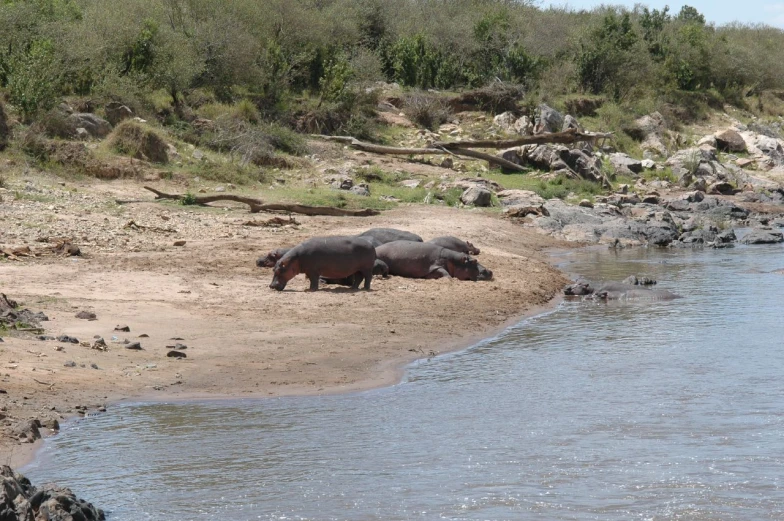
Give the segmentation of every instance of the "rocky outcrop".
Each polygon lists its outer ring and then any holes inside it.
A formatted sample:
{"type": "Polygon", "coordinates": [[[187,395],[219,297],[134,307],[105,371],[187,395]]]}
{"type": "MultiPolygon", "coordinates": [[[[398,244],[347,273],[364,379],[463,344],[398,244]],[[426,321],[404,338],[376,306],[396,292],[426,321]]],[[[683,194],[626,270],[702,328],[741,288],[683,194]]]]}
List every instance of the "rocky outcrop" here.
{"type": "Polygon", "coordinates": [[[66,123],[75,138],[83,134],[79,129],[84,129],[85,135],[90,138],[103,139],[111,133],[112,129],[112,125],[107,121],[91,113],[76,113],[69,115],[66,119],[66,123]]]}
{"type": "Polygon", "coordinates": [[[668,152],[664,137],[667,127],[664,117],[658,111],[644,116],[636,120],[634,126],[624,130],[627,134],[641,142],[641,147],[643,151],[655,156],[666,156],[668,152]]]}
{"type": "Polygon", "coordinates": [[[717,146],[718,149],[725,152],[746,152],[746,144],[742,136],[734,129],[727,129],[720,132],[715,135],[717,146]]]}
{"type": "Polygon", "coordinates": [[[616,174],[633,176],[639,174],[643,171],[643,166],[641,161],[630,157],[626,154],[620,153],[613,153],[609,155],[608,160],[615,170],[616,174]]]}
{"type": "Polygon", "coordinates": [[[129,107],[118,102],[109,102],[104,109],[107,119],[112,126],[115,126],[122,121],[126,119],[130,119],[134,117],[133,111],[129,107]]]}
{"type": "Polygon", "coordinates": [[[465,190],[461,196],[461,200],[464,204],[482,207],[487,207],[492,206],[492,192],[484,188],[478,186],[474,186],[465,190]]]}
{"type": "Polygon", "coordinates": [[[0,478],[2,478],[2,488],[0,488],[0,520],[7,521],[105,521],[105,515],[102,510],[87,502],[76,497],[70,489],[48,484],[38,488],[34,487],[27,478],[15,472],[9,466],[3,465],[0,469],[0,478]]]}
{"type": "Polygon", "coordinates": [[[537,109],[537,116],[535,120],[534,130],[534,134],[551,133],[558,132],[562,130],[564,126],[564,115],[545,104],[540,104],[537,109]]]}
{"type": "Polygon", "coordinates": [[[744,244],[772,244],[784,242],[784,235],[780,232],[767,228],[760,228],[751,231],[742,238],[740,242],[744,244]]]}

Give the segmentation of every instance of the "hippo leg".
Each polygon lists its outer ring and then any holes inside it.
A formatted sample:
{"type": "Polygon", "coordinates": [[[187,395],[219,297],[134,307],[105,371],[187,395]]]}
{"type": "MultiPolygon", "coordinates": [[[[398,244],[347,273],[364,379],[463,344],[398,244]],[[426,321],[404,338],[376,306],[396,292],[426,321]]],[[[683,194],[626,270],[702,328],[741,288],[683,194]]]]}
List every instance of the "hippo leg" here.
{"type": "Polygon", "coordinates": [[[448,278],[452,278],[448,271],[442,267],[438,266],[430,270],[432,271],[424,278],[433,279],[448,278]]]}
{"type": "Polygon", "coordinates": [[[307,277],[310,281],[310,286],[309,290],[312,291],[317,291],[319,286],[319,281],[320,277],[317,273],[315,274],[308,274],[307,277]]]}
{"type": "MultiPolygon", "coordinates": [[[[366,270],[362,272],[362,276],[364,277],[364,290],[370,290],[371,281],[373,276],[373,271],[372,269],[370,270],[366,270]]],[[[356,284],[356,288],[358,288],[359,284],[359,277],[357,277],[356,284]]]]}

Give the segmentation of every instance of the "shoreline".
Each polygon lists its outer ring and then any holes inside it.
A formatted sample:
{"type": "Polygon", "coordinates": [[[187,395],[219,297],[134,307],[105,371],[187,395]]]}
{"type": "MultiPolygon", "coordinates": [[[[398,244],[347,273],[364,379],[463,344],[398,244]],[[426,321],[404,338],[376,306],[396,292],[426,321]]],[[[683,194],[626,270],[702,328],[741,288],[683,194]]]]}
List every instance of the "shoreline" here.
{"type": "MultiPolygon", "coordinates": [[[[85,341],[99,335],[106,339],[110,349],[103,353],[84,346],[42,342],[31,337],[6,337],[0,367],[13,367],[4,384],[9,394],[0,397],[7,410],[6,426],[27,418],[66,420],[121,401],[167,402],[340,394],[368,390],[398,384],[411,363],[429,355],[463,350],[523,320],[556,307],[566,277],[552,265],[549,250],[575,247],[517,225],[495,214],[438,207],[406,207],[370,219],[302,218],[302,228],[283,231],[249,229],[249,237],[222,237],[224,231],[211,222],[211,238],[189,238],[186,248],[172,248],[168,237],[158,238],[128,252],[94,253],[79,259],[50,259],[10,265],[0,271],[0,288],[32,311],[44,311],[51,319],[43,324],[50,335],[68,334],[85,341]],[[330,289],[309,293],[304,277],[290,281],[291,291],[273,292],[265,287],[269,272],[255,267],[255,258],[273,248],[319,234],[350,234],[379,225],[407,229],[428,238],[449,234],[459,235],[483,248],[478,260],[495,271],[495,281],[483,282],[391,278],[374,280],[371,292],[330,289]],[[178,337],[188,346],[185,360],[167,359],[165,346],[178,337]],[[114,336],[142,341],[142,351],[129,351],[109,340],[114,336]],[[91,322],[73,318],[78,310],[94,311],[99,317],[91,322]],[[116,324],[129,324],[131,333],[113,332],[116,324]]],[[[8,429],[1,439],[0,454],[17,468],[33,462],[42,442],[19,444],[8,429]]],[[[202,215],[224,222],[237,217],[228,213],[202,215]]],[[[188,209],[173,208],[167,211],[186,214],[188,209]]]]}
{"type": "MultiPolygon", "coordinates": [[[[395,366],[347,389],[332,388],[316,393],[297,389],[273,395],[269,395],[262,392],[242,396],[237,393],[227,394],[186,394],[164,397],[152,395],[124,396],[107,401],[107,411],[112,406],[119,404],[134,406],[149,404],[172,403],[179,404],[199,402],[218,402],[238,400],[261,400],[279,398],[303,398],[316,396],[344,395],[381,389],[401,384],[406,373],[411,365],[428,357],[419,356],[408,360],[388,360],[386,365],[395,366]]],[[[470,349],[481,342],[498,336],[508,329],[526,320],[555,310],[564,299],[562,295],[556,295],[547,304],[530,309],[518,317],[509,319],[503,326],[492,328],[470,340],[448,343],[451,346],[436,353],[435,357],[459,352],[470,349]]],[[[32,444],[21,445],[19,450],[8,465],[17,470],[35,463],[47,440],[61,434],[55,433],[38,440],[32,444]]],[[[89,419],[84,416],[73,415],[65,419],[64,424],[68,424],[89,419]]]]}

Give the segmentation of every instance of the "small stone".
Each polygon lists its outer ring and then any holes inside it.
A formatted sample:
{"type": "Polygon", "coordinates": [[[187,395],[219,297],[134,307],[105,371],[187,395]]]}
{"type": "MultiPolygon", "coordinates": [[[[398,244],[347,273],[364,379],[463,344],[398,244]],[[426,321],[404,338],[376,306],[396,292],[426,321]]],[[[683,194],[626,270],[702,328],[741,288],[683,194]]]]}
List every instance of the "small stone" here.
{"type": "Polygon", "coordinates": [[[45,341],[56,340],[56,338],[52,336],[48,335],[39,335],[35,337],[41,341],[45,341]]]}
{"type": "Polygon", "coordinates": [[[592,202],[590,200],[586,199],[582,199],[578,204],[578,206],[588,208],[593,208],[594,206],[592,202]]]}
{"type": "Polygon", "coordinates": [[[181,359],[182,358],[186,358],[187,356],[185,353],[178,351],[173,350],[168,352],[166,356],[168,357],[181,359]]]}
{"type": "Polygon", "coordinates": [[[221,186],[219,186],[214,189],[215,192],[225,192],[225,187],[221,186]]]}
{"type": "Polygon", "coordinates": [[[81,312],[77,313],[75,317],[79,319],[89,320],[92,321],[97,320],[97,316],[95,313],[87,311],[79,311],[81,312]]]}
{"type": "Polygon", "coordinates": [[[94,363],[92,363],[90,364],[91,368],[96,369],[96,370],[99,369],[98,365],[94,363]]]}
{"type": "Polygon", "coordinates": [[[64,367],[67,367],[71,368],[76,367],[76,363],[73,361],[68,361],[64,363],[64,367]]]}
{"type": "Polygon", "coordinates": [[[64,347],[62,346],[55,346],[53,349],[58,352],[60,352],[64,351],[64,347]]]}
{"type": "Polygon", "coordinates": [[[117,331],[130,332],[130,327],[127,325],[117,325],[114,329],[114,331],[117,331]]]}
{"type": "Polygon", "coordinates": [[[149,338],[149,335],[145,333],[140,335],[139,334],[138,338],[149,338]]]}
{"type": "Polygon", "coordinates": [[[142,350],[142,346],[141,346],[140,342],[135,342],[125,345],[126,350],[127,349],[132,350],[142,350]]]}
{"type": "Polygon", "coordinates": [[[188,241],[182,240],[178,240],[173,243],[174,246],[180,247],[186,245],[186,242],[188,241]]]}
{"type": "Polygon", "coordinates": [[[69,335],[62,335],[58,337],[57,336],[57,341],[65,343],[68,343],[79,344],[79,340],[77,338],[68,336],[69,335]]]}

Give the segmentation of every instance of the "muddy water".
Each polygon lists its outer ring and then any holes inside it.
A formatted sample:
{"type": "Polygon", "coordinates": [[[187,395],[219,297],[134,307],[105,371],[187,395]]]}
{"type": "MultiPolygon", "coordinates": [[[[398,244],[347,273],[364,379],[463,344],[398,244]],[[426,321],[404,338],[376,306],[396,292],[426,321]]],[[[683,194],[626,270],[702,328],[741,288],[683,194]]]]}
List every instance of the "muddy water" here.
{"type": "Polygon", "coordinates": [[[778,246],[660,253],[646,250],[572,253],[564,257],[563,268],[596,279],[619,279],[633,273],[652,276],[686,298],[664,302],[629,302],[606,305],[572,301],[545,315],[526,321],[470,349],[413,365],[400,385],[385,389],[341,396],[171,404],[119,405],[100,416],[71,424],[47,443],[38,461],[22,470],[35,482],[58,480],[107,510],[111,520],[410,520],[414,519],[671,520],[773,520],[784,516],[784,275],[766,272],[784,267],[784,248],[778,246]]]}

